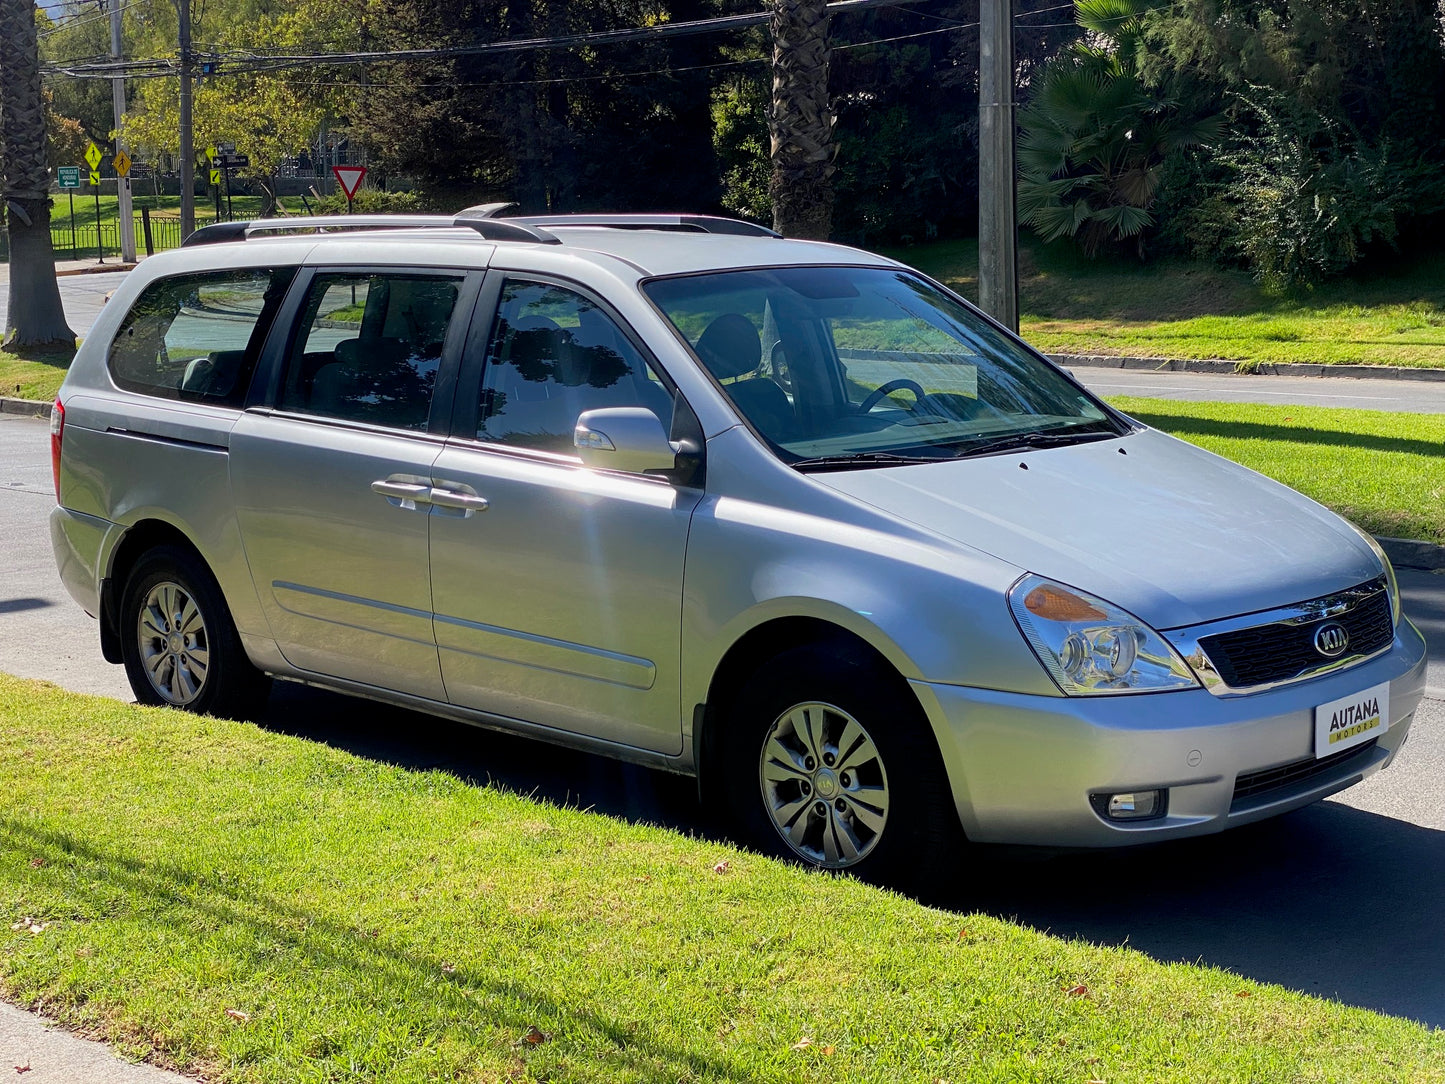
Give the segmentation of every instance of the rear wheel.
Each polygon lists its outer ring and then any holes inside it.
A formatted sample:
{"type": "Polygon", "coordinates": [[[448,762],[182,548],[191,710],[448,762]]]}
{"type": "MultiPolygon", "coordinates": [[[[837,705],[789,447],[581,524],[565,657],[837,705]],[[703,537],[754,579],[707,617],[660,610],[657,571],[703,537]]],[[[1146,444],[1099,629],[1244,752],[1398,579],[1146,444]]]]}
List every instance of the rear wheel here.
{"type": "Polygon", "coordinates": [[[248,717],[263,708],[271,681],[253,667],[245,654],[217,582],[198,556],[185,548],[166,545],[148,551],[133,567],[122,595],[119,619],[123,659],[131,687],[140,703],[228,717],[248,717]]]}
{"type": "Polygon", "coordinates": [[[914,888],[946,881],[958,858],[963,836],[936,743],[911,691],[891,668],[847,645],[806,645],[783,653],[759,670],[744,687],[725,726],[721,786],[732,820],[748,842],[762,850],[822,869],[852,873],[869,880],[914,888]]]}

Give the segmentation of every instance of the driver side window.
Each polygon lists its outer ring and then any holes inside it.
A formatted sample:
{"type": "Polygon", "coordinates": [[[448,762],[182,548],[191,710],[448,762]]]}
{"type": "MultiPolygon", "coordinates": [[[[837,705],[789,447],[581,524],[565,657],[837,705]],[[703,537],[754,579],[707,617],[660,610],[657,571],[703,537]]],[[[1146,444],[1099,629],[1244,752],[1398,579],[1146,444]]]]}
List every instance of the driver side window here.
{"type": "Polygon", "coordinates": [[[610,316],[588,298],[561,285],[512,279],[504,287],[490,338],[481,391],[478,439],[573,456],[573,431],[580,413],[601,407],[640,406],[654,411],[666,429],[672,424],[672,395],[610,316]]]}

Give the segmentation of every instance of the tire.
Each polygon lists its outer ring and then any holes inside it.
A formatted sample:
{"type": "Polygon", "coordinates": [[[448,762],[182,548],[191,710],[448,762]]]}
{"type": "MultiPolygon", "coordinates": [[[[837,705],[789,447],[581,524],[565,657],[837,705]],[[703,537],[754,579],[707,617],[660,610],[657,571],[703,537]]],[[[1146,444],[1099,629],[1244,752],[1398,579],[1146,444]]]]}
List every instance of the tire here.
{"type": "Polygon", "coordinates": [[[126,582],[120,604],[119,625],[123,659],[129,682],[138,701],[148,705],[177,707],[190,712],[232,718],[250,718],[264,708],[272,683],[248,660],[216,579],[196,553],[180,546],[166,545],[149,550],[136,562],[126,582]]]}
{"type": "Polygon", "coordinates": [[[890,667],[847,644],[815,644],[788,650],[761,667],[742,689],[723,727],[721,764],[723,778],[713,780],[731,822],[746,843],[763,852],[818,868],[910,890],[938,888],[952,882],[965,841],[935,739],[910,688],[890,667]]]}

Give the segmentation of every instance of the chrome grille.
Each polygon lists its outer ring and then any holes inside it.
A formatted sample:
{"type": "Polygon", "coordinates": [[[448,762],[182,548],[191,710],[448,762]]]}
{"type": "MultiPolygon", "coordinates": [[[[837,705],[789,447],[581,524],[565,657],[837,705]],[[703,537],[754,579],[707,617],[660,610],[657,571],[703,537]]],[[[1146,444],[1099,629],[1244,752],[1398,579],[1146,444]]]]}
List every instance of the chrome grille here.
{"type": "MultiPolygon", "coordinates": [[[[1201,680],[1215,695],[1232,695],[1271,687],[1348,667],[1387,650],[1394,639],[1392,602],[1383,576],[1341,592],[1271,611],[1237,617],[1166,634],[1201,680]],[[1345,649],[1331,657],[1317,646],[1316,635],[1325,625],[1340,626],[1331,631],[1349,635],[1345,649]]],[[[1328,643],[1330,629],[1320,639],[1328,643]]]]}

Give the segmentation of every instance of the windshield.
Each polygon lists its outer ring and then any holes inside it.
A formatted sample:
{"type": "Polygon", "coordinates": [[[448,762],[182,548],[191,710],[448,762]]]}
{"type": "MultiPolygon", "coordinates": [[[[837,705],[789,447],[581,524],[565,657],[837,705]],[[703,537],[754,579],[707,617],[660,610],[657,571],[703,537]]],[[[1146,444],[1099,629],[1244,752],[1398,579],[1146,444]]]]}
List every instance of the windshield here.
{"type": "Polygon", "coordinates": [[[726,272],[655,280],[645,285],[647,294],[679,330],[740,412],[784,459],[803,467],[854,464],[859,466],[954,458],[1017,447],[1098,439],[1123,433],[1125,428],[1072,382],[922,278],[899,268],[816,266],[726,272]]]}

